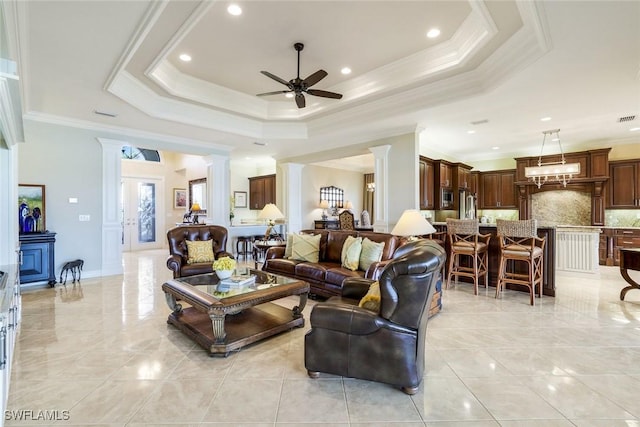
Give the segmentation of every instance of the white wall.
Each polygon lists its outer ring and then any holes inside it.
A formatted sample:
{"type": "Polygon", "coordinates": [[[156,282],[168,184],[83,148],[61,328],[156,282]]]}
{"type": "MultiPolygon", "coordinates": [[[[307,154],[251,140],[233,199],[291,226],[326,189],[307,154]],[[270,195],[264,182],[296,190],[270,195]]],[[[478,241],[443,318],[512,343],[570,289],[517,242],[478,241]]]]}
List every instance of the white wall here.
{"type": "Polygon", "coordinates": [[[320,187],[333,186],[344,189],[344,200],[350,200],[353,204],[352,211],[355,217],[359,218],[360,213],[363,209],[363,198],[364,174],[357,172],[311,165],[304,166],[302,174],[302,186],[303,190],[301,211],[303,216],[302,221],[303,229],[307,229],[314,228],[314,220],[321,220],[322,210],[318,207],[320,195],[320,187]]]}
{"type": "Polygon", "coordinates": [[[93,132],[54,126],[30,126],[30,122],[25,122],[25,143],[20,145],[18,160],[18,183],[45,185],[45,223],[48,230],[56,233],[55,256],[55,273],[59,272],[60,266],[67,261],[80,258],[85,261],[83,276],[89,277],[102,269],[102,149],[93,132]],[[90,221],[82,222],[78,220],[78,215],[90,215],[90,221]],[[79,199],[77,204],[68,203],[71,197],[79,199]]]}

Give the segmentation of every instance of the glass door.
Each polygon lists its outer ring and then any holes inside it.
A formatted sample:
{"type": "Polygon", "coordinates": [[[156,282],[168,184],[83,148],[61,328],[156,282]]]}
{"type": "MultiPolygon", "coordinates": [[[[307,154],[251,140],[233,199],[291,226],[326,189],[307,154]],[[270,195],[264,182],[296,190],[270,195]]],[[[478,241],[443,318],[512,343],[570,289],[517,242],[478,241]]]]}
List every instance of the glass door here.
{"type": "Polygon", "coordinates": [[[162,224],[160,224],[162,216],[157,214],[159,210],[159,195],[164,194],[162,190],[163,186],[161,179],[122,177],[122,183],[121,218],[123,251],[133,251],[162,248],[162,243],[159,239],[161,235],[162,224]]]}

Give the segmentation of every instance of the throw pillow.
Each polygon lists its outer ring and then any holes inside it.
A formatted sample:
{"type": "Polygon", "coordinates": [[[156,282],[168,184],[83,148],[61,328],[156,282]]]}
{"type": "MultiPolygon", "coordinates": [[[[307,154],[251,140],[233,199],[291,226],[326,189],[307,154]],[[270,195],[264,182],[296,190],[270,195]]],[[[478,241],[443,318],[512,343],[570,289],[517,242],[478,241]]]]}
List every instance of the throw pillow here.
{"type": "Polygon", "coordinates": [[[352,271],[357,270],[359,265],[359,260],[362,247],[362,238],[358,237],[348,236],[343,245],[341,255],[341,263],[342,267],[346,268],[352,271]]]}
{"type": "Polygon", "coordinates": [[[317,263],[319,260],[319,248],[321,235],[294,234],[292,240],[292,252],[291,259],[317,263]]]}
{"type": "Polygon", "coordinates": [[[287,236],[285,251],[283,258],[287,259],[291,258],[292,254],[293,242],[293,237],[294,233],[288,233],[287,236]]]}
{"type": "Polygon", "coordinates": [[[381,300],[380,293],[379,283],[380,282],[376,281],[371,284],[367,293],[360,301],[358,305],[362,308],[379,313],[381,300]]]}
{"type": "Polygon", "coordinates": [[[376,243],[365,237],[362,243],[362,249],[360,254],[359,263],[359,269],[366,272],[372,263],[377,262],[381,260],[385,242],[376,243]]]}
{"type": "Polygon", "coordinates": [[[186,240],[187,248],[187,264],[198,263],[210,262],[212,263],[215,259],[213,251],[213,247],[212,240],[202,241],[192,241],[186,240]]]}

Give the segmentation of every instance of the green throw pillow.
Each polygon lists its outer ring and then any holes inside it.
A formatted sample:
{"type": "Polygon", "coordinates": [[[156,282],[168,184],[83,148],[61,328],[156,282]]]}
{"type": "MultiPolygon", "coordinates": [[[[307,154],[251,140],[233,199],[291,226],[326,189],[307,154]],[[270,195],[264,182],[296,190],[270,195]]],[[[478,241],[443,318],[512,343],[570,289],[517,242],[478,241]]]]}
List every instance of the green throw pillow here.
{"type": "Polygon", "coordinates": [[[188,254],[187,264],[213,262],[215,258],[214,256],[212,240],[202,241],[192,241],[186,240],[187,248],[187,256],[188,254]]]}
{"type": "Polygon", "coordinates": [[[360,301],[358,305],[362,308],[378,313],[379,313],[381,300],[380,293],[379,283],[380,282],[376,281],[371,284],[367,293],[360,301]]]}
{"type": "Polygon", "coordinates": [[[292,252],[291,259],[317,263],[319,260],[319,248],[321,235],[294,234],[292,240],[292,252]]]}
{"type": "Polygon", "coordinates": [[[359,260],[362,247],[362,238],[358,237],[348,236],[343,245],[341,255],[341,263],[342,267],[346,268],[352,271],[357,270],[359,265],[359,260]]]}
{"type": "Polygon", "coordinates": [[[293,244],[293,237],[294,233],[288,233],[287,236],[285,251],[283,258],[287,259],[291,258],[292,254],[293,244]]]}
{"type": "Polygon", "coordinates": [[[384,247],[384,242],[376,243],[365,237],[362,243],[362,249],[360,254],[359,263],[359,270],[367,271],[371,264],[377,262],[381,260],[384,247]]]}

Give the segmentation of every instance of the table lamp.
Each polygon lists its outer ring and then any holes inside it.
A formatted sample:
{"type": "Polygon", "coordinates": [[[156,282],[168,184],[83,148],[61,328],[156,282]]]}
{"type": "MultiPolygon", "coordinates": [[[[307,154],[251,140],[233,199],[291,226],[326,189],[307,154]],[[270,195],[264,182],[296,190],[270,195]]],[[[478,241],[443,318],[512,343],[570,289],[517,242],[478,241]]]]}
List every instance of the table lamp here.
{"type": "Polygon", "coordinates": [[[193,214],[193,222],[194,224],[198,224],[198,214],[200,213],[201,209],[201,208],[198,202],[194,202],[191,207],[191,211],[193,214]]]}
{"type": "Polygon", "coordinates": [[[418,210],[412,209],[404,211],[399,220],[391,232],[394,235],[408,237],[408,240],[416,240],[418,236],[435,233],[436,229],[422,216],[418,210]]]}
{"type": "Polygon", "coordinates": [[[347,200],[344,205],[344,209],[350,211],[350,213],[352,208],[353,210],[353,203],[348,200],[347,200]]]}
{"type": "Polygon", "coordinates": [[[327,200],[321,200],[319,206],[322,210],[323,209],[322,215],[321,217],[323,221],[325,221],[327,220],[327,216],[326,211],[329,207],[329,204],[327,200]]]}
{"type": "Polygon", "coordinates": [[[270,203],[265,205],[258,216],[258,219],[264,219],[268,220],[268,227],[265,233],[265,240],[269,240],[273,227],[275,224],[275,220],[282,219],[284,218],[284,214],[279,210],[275,204],[270,203]]]}

